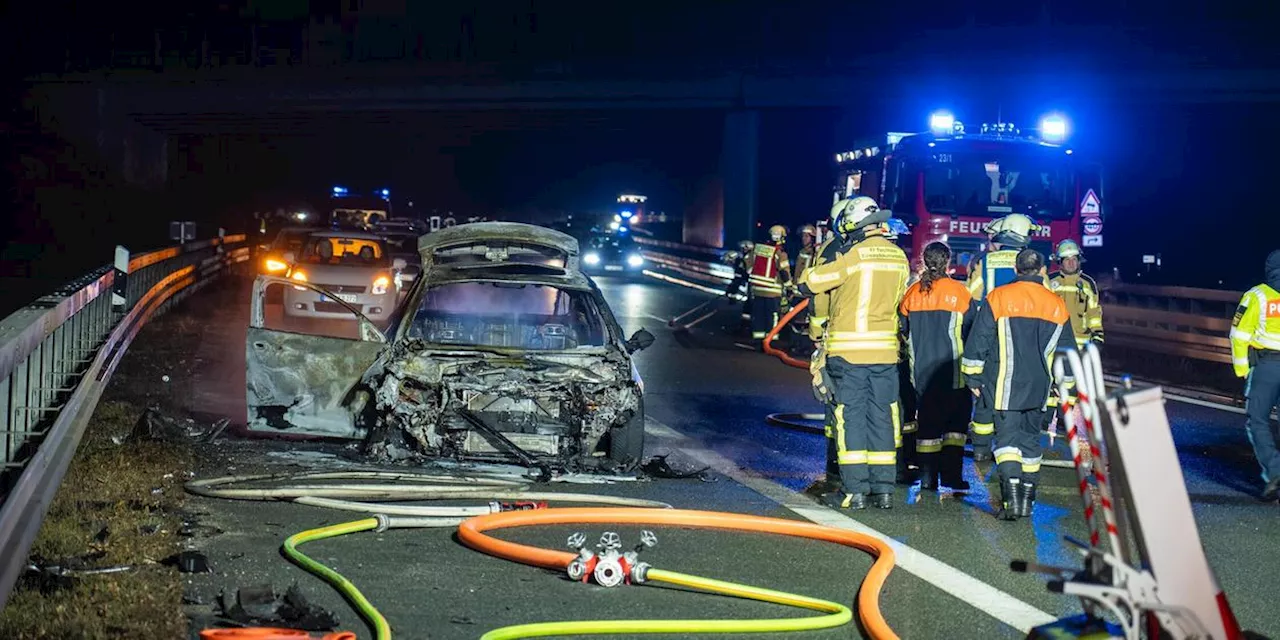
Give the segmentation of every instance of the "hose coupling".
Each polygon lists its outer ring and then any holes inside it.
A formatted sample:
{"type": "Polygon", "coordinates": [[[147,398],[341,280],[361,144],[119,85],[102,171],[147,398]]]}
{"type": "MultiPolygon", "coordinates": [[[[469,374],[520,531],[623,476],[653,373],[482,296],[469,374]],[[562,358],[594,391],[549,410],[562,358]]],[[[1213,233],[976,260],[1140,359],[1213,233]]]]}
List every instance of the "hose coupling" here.
{"type": "Polygon", "coordinates": [[[652,567],[647,563],[641,562],[634,565],[632,568],[630,577],[633,584],[644,584],[647,580],[647,573],[652,567]]]}
{"type": "Polygon", "coordinates": [[[616,587],[624,583],[629,576],[619,555],[615,553],[610,553],[599,558],[593,572],[593,576],[596,582],[601,586],[609,588],[616,587]]]}
{"type": "Polygon", "coordinates": [[[375,533],[382,533],[388,530],[391,526],[391,518],[385,514],[373,514],[378,524],[374,530],[375,533]]]}
{"type": "Polygon", "coordinates": [[[548,506],[546,501],[518,501],[514,502],[501,503],[498,510],[505,511],[521,511],[545,509],[548,506]]]}

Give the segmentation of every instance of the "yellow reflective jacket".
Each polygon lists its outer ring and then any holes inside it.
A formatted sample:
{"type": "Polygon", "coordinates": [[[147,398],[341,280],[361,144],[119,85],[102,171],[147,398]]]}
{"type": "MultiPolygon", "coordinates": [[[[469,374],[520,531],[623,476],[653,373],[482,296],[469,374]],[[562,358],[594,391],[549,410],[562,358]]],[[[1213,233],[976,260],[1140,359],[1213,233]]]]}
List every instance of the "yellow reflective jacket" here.
{"type": "Polygon", "coordinates": [[[825,332],[824,345],[827,357],[838,356],[852,364],[893,364],[898,363],[901,349],[897,308],[905,291],[910,271],[909,262],[904,252],[880,232],[874,230],[863,240],[848,247],[832,261],[810,269],[801,283],[801,292],[806,295],[830,292],[830,315],[825,332]]]}
{"type": "Polygon", "coordinates": [[[1233,370],[1238,377],[1247,377],[1251,367],[1249,355],[1250,349],[1280,351],[1280,292],[1268,284],[1260,284],[1247,291],[1242,298],[1234,316],[1230,337],[1233,370]]]}
{"type": "Polygon", "coordinates": [[[1063,298],[1070,315],[1073,333],[1078,346],[1082,346],[1089,341],[1103,343],[1103,321],[1099,290],[1095,281],[1082,272],[1070,275],[1059,272],[1050,277],[1049,288],[1063,298]]]}
{"type": "MultiPolygon", "coordinates": [[[[830,298],[829,293],[821,293],[812,295],[808,329],[808,337],[815,342],[822,340],[829,314],[830,298]]],[[[798,271],[801,283],[809,269],[831,262],[838,256],[839,241],[837,236],[831,236],[817,248],[811,261],[806,268],[798,271]]]]}

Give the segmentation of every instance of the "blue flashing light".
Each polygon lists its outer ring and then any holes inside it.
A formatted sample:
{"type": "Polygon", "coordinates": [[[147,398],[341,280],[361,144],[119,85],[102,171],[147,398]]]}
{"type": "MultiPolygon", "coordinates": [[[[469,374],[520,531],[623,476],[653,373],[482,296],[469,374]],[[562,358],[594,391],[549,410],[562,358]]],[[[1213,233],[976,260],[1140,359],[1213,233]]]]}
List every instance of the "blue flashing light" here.
{"type": "Polygon", "coordinates": [[[631,211],[622,211],[620,214],[621,218],[625,219],[629,219],[633,217],[633,212],[631,211]]]}
{"type": "Polygon", "coordinates": [[[338,186],[334,186],[332,191],[334,195],[345,195],[348,193],[348,189],[344,187],[338,186]]]}
{"type": "Polygon", "coordinates": [[[1067,122],[1063,117],[1056,115],[1044,116],[1040,123],[1040,135],[1042,139],[1048,142],[1060,142],[1066,139],[1067,135],[1067,122]]]}
{"type": "Polygon", "coordinates": [[[929,122],[930,124],[930,132],[936,135],[952,135],[956,123],[954,115],[949,112],[941,111],[931,114],[929,122]]]}
{"type": "Polygon", "coordinates": [[[618,229],[619,234],[624,234],[628,232],[628,227],[622,226],[621,225],[618,229]]]}
{"type": "Polygon", "coordinates": [[[389,198],[389,193],[390,195],[389,189],[388,189],[383,188],[380,192],[383,198],[389,198]]]}

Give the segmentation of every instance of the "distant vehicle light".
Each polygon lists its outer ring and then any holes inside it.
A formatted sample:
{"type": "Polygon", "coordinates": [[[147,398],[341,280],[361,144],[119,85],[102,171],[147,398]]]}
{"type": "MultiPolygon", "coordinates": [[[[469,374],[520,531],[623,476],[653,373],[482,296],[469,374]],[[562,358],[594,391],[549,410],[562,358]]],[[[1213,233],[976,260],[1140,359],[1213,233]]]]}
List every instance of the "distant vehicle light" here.
{"type": "Polygon", "coordinates": [[[594,252],[588,252],[583,257],[583,262],[588,265],[598,265],[601,261],[601,257],[598,253],[594,252]]]}
{"type": "Polygon", "coordinates": [[[390,278],[385,275],[379,275],[373,280],[372,287],[372,295],[381,295],[386,293],[390,284],[390,278]]]}
{"type": "Polygon", "coordinates": [[[269,273],[281,272],[288,269],[288,264],[279,260],[269,258],[265,260],[264,265],[265,270],[269,273]]]}
{"type": "Polygon", "coordinates": [[[644,260],[642,256],[638,254],[630,254],[627,258],[627,264],[629,267],[636,268],[643,266],[644,260]]]}
{"type": "Polygon", "coordinates": [[[295,218],[300,221],[304,221],[307,219],[308,215],[306,212],[295,212],[295,218]]]}
{"type": "Polygon", "coordinates": [[[610,222],[610,229],[613,230],[618,230],[620,227],[620,222],[617,220],[610,222]]]}
{"type": "Polygon", "coordinates": [[[623,226],[619,226],[617,230],[620,234],[624,234],[628,232],[629,231],[628,227],[623,226]]]}
{"type": "Polygon", "coordinates": [[[955,125],[955,118],[953,114],[944,111],[931,114],[930,119],[930,132],[936,135],[952,135],[955,125]]]}
{"type": "Polygon", "coordinates": [[[1066,139],[1067,135],[1067,125],[1066,121],[1063,117],[1055,115],[1049,115],[1042,119],[1040,125],[1040,134],[1042,139],[1049,142],[1060,142],[1066,139]]]}
{"type": "Polygon", "coordinates": [[[620,215],[622,219],[631,219],[633,216],[633,212],[631,211],[622,211],[620,215]]]}
{"type": "Polygon", "coordinates": [[[333,195],[344,195],[348,193],[348,189],[344,187],[339,186],[335,186],[333,189],[333,195]]]}
{"type": "Polygon", "coordinates": [[[616,223],[621,223],[622,219],[621,215],[617,214],[615,214],[613,218],[613,222],[616,223]]]}
{"type": "Polygon", "coordinates": [[[380,192],[383,198],[389,198],[389,193],[390,195],[389,189],[388,189],[383,188],[380,192]]]}

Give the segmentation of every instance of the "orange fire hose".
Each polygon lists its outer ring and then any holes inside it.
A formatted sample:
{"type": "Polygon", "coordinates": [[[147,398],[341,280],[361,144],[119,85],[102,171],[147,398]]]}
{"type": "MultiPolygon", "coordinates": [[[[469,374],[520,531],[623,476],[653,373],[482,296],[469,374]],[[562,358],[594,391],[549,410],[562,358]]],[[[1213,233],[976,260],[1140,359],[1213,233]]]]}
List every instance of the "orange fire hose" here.
{"type": "Polygon", "coordinates": [[[806,297],[784,315],[779,322],[765,337],[763,343],[763,349],[766,354],[774,355],[790,366],[807,369],[810,363],[796,358],[772,346],[772,342],[780,331],[802,310],[808,306],[810,300],[806,297]]]}
{"type": "Polygon", "coordinates": [[[561,508],[541,510],[504,512],[474,517],[463,522],[458,529],[458,539],[469,547],[495,557],[553,570],[564,570],[577,555],[569,552],[530,546],[491,537],[483,532],[512,527],[569,524],[632,524],[746,531],[784,535],[831,542],[860,549],[876,557],[859,588],[857,599],[858,616],[868,636],[876,640],[897,640],[898,636],[889,626],[881,614],[878,601],[881,590],[894,564],[894,551],[883,541],[860,533],[798,521],[730,513],[688,510],[636,508],[561,508]]]}

